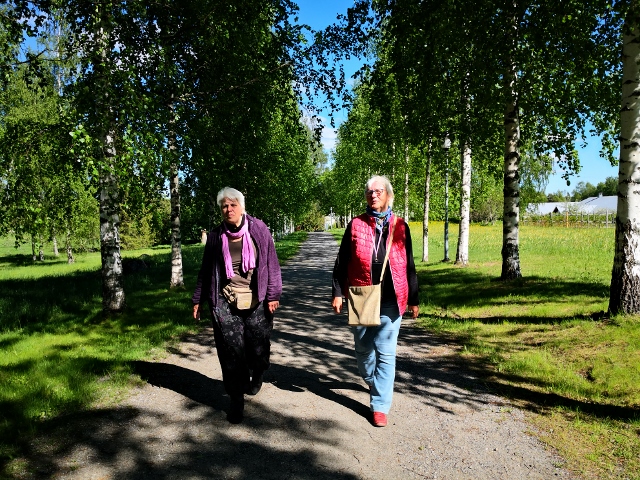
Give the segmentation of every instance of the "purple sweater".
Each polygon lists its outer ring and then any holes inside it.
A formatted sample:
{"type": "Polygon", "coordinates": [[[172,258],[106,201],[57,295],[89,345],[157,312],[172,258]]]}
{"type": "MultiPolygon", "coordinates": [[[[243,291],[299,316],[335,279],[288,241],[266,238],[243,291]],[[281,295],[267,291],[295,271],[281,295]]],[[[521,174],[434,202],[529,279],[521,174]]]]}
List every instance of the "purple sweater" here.
{"type": "MultiPolygon", "coordinates": [[[[281,271],[272,237],[268,228],[263,221],[245,214],[249,232],[256,246],[256,266],[253,273],[257,286],[258,301],[279,301],[282,291],[281,271]]],[[[205,247],[201,268],[199,273],[195,290],[192,300],[195,305],[209,302],[211,308],[216,308],[218,300],[218,296],[221,290],[220,280],[222,279],[224,285],[226,278],[222,250],[222,224],[209,233],[205,247]]]]}

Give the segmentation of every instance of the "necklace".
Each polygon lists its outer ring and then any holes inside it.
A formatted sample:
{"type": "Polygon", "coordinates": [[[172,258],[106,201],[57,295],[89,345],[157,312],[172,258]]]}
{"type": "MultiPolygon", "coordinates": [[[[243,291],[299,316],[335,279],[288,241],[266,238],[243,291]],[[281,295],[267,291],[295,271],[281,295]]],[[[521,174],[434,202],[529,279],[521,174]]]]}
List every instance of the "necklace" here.
{"type": "Polygon", "coordinates": [[[378,261],[378,253],[381,241],[383,236],[383,232],[381,231],[376,245],[375,236],[376,229],[374,227],[374,231],[372,233],[374,249],[375,261],[376,264],[378,261]]]}

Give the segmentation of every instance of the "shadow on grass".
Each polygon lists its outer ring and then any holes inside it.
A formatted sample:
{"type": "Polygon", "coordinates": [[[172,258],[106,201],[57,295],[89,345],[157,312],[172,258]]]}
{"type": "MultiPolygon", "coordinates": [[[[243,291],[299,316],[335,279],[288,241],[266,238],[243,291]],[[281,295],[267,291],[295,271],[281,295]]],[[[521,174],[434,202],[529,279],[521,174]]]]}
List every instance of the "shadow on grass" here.
{"type": "Polygon", "coordinates": [[[85,408],[95,399],[95,383],[101,379],[109,380],[112,375],[126,376],[130,369],[129,362],[190,329],[195,329],[191,315],[190,295],[201,257],[202,246],[184,248],[183,259],[187,288],[169,290],[170,272],[170,256],[166,253],[150,254],[150,268],[124,276],[127,307],[123,313],[107,317],[102,316],[101,293],[102,284],[100,271],[82,271],[61,276],[51,276],[34,279],[0,280],[0,329],[3,333],[0,344],[7,360],[0,373],[0,457],[11,455],[17,442],[37,431],[43,423],[39,419],[85,408]]]}
{"type": "MultiPolygon", "coordinates": [[[[435,270],[423,269],[419,271],[420,298],[421,304],[435,305],[443,309],[454,309],[472,305],[479,308],[503,305],[507,304],[513,307],[531,305],[537,303],[576,303],[576,298],[592,297],[596,299],[608,298],[609,292],[609,285],[534,276],[530,276],[510,281],[504,281],[469,268],[452,268],[435,270]]],[[[538,321],[545,322],[545,318],[529,318],[532,323],[538,321]]],[[[518,321],[528,321],[518,316],[518,321]]]]}
{"type": "Polygon", "coordinates": [[[0,258],[0,265],[11,268],[14,267],[27,267],[32,266],[49,267],[58,266],[63,264],[67,264],[67,260],[66,256],[60,255],[59,257],[45,256],[45,261],[43,262],[39,260],[33,260],[32,255],[24,254],[13,254],[11,255],[5,255],[0,258]]]}
{"type": "MultiPolygon", "coordinates": [[[[102,321],[101,308],[102,282],[100,270],[90,271],[78,271],[62,275],[49,276],[33,279],[16,279],[0,280],[0,331],[20,330],[27,335],[43,331],[51,332],[61,330],[73,329],[88,322],[94,323],[102,321]]],[[[125,324],[130,317],[135,323],[141,321],[138,315],[144,312],[150,313],[142,319],[143,324],[154,323],[154,312],[159,311],[163,305],[162,297],[158,303],[157,292],[168,291],[170,276],[170,256],[166,252],[148,255],[149,268],[124,275],[124,287],[127,305],[126,310],[120,317],[125,324]]],[[[200,246],[184,248],[183,258],[186,285],[192,285],[198,270],[202,251],[200,246]]],[[[56,262],[37,265],[57,265],[56,262]]]]}
{"type": "Polygon", "coordinates": [[[555,393],[546,393],[528,388],[522,385],[532,384],[544,389],[552,386],[528,377],[500,372],[496,370],[492,364],[475,359],[475,360],[464,360],[465,367],[476,374],[489,389],[501,395],[514,400],[520,405],[536,413],[544,414],[550,409],[560,407],[567,410],[584,413],[603,420],[608,419],[626,422],[640,419],[640,408],[571,399],[555,393]]]}
{"type": "MultiPolygon", "coordinates": [[[[567,319],[559,316],[516,316],[502,315],[498,317],[466,318],[456,317],[455,310],[471,304],[479,308],[506,305],[514,309],[537,303],[573,304],[584,301],[585,297],[593,297],[596,301],[609,296],[609,285],[532,276],[506,282],[469,268],[453,268],[438,270],[423,270],[419,272],[420,277],[421,297],[428,296],[429,304],[441,307],[448,322],[464,324],[497,324],[508,322],[512,324],[535,325],[557,324],[567,319]]],[[[528,377],[499,372],[491,362],[485,359],[465,357],[451,359],[457,366],[471,372],[491,391],[515,400],[530,410],[541,413],[549,408],[558,407],[574,411],[579,411],[603,419],[627,420],[640,418],[640,408],[571,399],[555,393],[544,393],[521,385],[534,385],[544,390],[553,386],[528,377]]],[[[473,328],[450,336],[449,341],[460,346],[474,342],[473,328]]],[[[600,320],[605,316],[605,312],[596,311],[578,317],[572,314],[571,319],[600,320]]],[[[510,334],[514,338],[524,330],[515,328],[510,334]]],[[[445,338],[447,334],[438,334],[445,338]]]]}

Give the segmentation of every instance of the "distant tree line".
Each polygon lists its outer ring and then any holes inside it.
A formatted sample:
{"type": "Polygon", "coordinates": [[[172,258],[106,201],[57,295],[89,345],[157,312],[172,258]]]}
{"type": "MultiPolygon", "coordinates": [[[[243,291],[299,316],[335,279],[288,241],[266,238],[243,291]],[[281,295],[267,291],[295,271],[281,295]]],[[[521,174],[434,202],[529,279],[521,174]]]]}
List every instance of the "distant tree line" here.
{"type": "Polygon", "coordinates": [[[604,181],[600,182],[595,186],[588,182],[581,182],[577,183],[574,189],[571,193],[560,191],[548,194],[546,202],[580,201],[590,197],[607,196],[613,196],[617,195],[618,187],[618,179],[614,177],[607,177],[604,181]]]}

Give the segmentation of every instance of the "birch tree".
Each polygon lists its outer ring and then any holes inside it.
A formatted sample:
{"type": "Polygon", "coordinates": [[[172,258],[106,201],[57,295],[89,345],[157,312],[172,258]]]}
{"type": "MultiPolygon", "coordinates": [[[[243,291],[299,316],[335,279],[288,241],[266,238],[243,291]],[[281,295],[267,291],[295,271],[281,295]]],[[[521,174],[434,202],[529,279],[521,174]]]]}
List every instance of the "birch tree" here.
{"type": "Polygon", "coordinates": [[[121,312],[126,306],[122,267],[120,226],[122,215],[123,186],[137,174],[144,174],[147,160],[151,159],[150,171],[155,173],[155,155],[139,148],[141,141],[151,129],[147,125],[147,110],[152,105],[145,93],[142,63],[148,51],[149,35],[145,29],[147,10],[145,1],[110,1],[97,3],[84,0],[74,0],[59,4],[71,31],[67,50],[81,52],[79,77],[75,83],[68,86],[67,92],[72,98],[79,117],[79,127],[86,131],[89,145],[83,153],[82,160],[91,169],[98,186],[102,271],[102,304],[105,313],[121,312]]]}
{"type": "Polygon", "coordinates": [[[426,155],[426,165],[425,172],[424,193],[423,216],[423,249],[422,262],[429,262],[429,219],[430,197],[431,172],[432,154],[431,150],[432,146],[432,139],[429,139],[426,155]]]}
{"type": "Polygon", "coordinates": [[[192,5],[169,2],[160,2],[150,8],[146,27],[149,55],[142,64],[150,98],[156,99],[154,111],[159,127],[157,134],[160,145],[166,146],[158,157],[163,164],[160,171],[167,171],[169,187],[170,207],[171,253],[170,288],[180,287],[184,285],[183,274],[180,187],[180,173],[185,153],[182,147],[185,142],[178,139],[188,135],[184,125],[194,107],[200,69],[197,65],[197,57],[193,38],[201,34],[198,16],[194,14],[192,5]]]}
{"type": "Polygon", "coordinates": [[[460,180],[460,191],[459,230],[455,264],[465,266],[469,263],[469,236],[471,189],[471,173],[472,165],[470,121],[470,116],[471,102],[468,96],[468,74],[462,79],[461,90],[461,122],[460,135],[461,139],[460,158],[460,165],[461,169],[460,180]]]}
{"type": "Polygon", "coordinates": [[[100,238],[102,269],[102,302],[104,311],[110,313],[123,311],[125,304],[125,296],[119,231],[120,213],[119,168],[116,147],[117,123],[115,86],[120,82],[115,81],[118,68],[114,52],[115,45],[118,41],[114,31],[115,27],[113,13],[108,9],[115,6],[111,1],[95,6],[95,10],[87,5],[79,5],[87,16],[86,31],[79,32],[79,37],[84,40],[81,44],[87,51],[88,60],[85,68],[90,69],[82,83],[100,93],[95,100],[95,107],[90,118],[90,126],[98,143],[96,160],[98,164],[99,184],[100,238]]]}
{"type": "Polygon", "coordinates": [[[22,66],[13,72],[7,85],[0,95],[0,109],[3,113],[0,134],[0,176],[3,186],[0,202],[3,213],[3,219],[0,231],[5,234],[10,231],[15,235],[17,243],[33,240],[31,244],[39,246],[39,259],[44,257],[43,244],[55,231],[64,231],[65,213],[77,198],[75,189],[67,188],[68,183],[79,173],[63,163],[71,144],[69,137],[67,120],[59,115],[66,108],[54,89],[51,75],[44,71],[39,79],[26,66],[22,66]]]}
{"type": "Polygon", "coordinates": [[[171,127],[172,123],[170,123],[169,132],[169,136],[167,140],[167,148],[170,160],[169,175],[169,181],[171,208],[170,223],[171,221],[171,264],[170,287],[184,286],[182,264],[181,234],[180,221],[180,193],[179,170],[179,163],[176,158],[177,154],[177,142],[175,130],[171,127]]]}
{"type": "Polygon", "coordinates": [[[469,263],[469,236],[470,214],[471,182],[471,153],[470,140],[463,141],[460,155],[461,157],[460,163],[461,167],[461,180],[460,187],[461,191],[459,221],[459,231],[455,264],[465,266],[469,263]]]}
{"type": "Polygon", "coordinates": [[[617,214],[616,220],[615,249],[610,290],[609,311],[613,313],[624,313],[635,314],[640,313],[640,188],[640,112],[640,8],[637,2],[633,2],[625,17],[623,31],[622,54],[623,75],[622,80],[622,101],[620,113],[620,148],[617,214]]]}
{"type": "Polygon", "coordinates": [[[503,78],[503,88],[505,101],[504,122],[504,184],[503,236],[502,255],[502,270],[501,277],[504,281],[521,277],[519,253],[519,174],[518,170],[520,161],[520,114],[517,67],[514,57],[518,41],[520,19],[517,15],[517,5],[515,1],[510,1],[507,9],[509,12],[506,36],[506,62],[503,78]]]}

